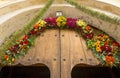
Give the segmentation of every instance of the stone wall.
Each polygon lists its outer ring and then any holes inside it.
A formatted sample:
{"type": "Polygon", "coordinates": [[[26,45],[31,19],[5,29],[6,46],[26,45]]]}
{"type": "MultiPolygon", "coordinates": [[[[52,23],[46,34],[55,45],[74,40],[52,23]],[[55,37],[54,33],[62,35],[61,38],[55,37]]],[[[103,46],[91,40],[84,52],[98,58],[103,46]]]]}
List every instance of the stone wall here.
{"type": "MultiPolygon", "coordinates": [[[[26,1],[16,2],[18,3],[13,3],[7,6],[0,8],[0,15],[6,14],[6,13],[14,11],[18,9],[19,9],[27,7],[37,5],[44,4],[49,0],[24,0],[26,1]]],[[[101,2],[99,2],[95,0],[76,0],[77,2],[86,6],[87,6],[99,9],[110,12],[117,15],[120,15],[120,8],[119,8],[115,6],[113,6],[109,4],[101,2]]],[[[62,0],[55,0],[54,4],[59,4],[57,3],[61,4],[60,3],[66,4],[66,1],[62,0]]]]}
{"type": "MultiPolygon", "coordinates": [[[[120,31],[119,33],[120,28],[119,26],[105,22],[99,19],[97,19],[86,14],[73,7],[67,6],[53,6],[45,13],[44,18],[47,17],[55,17],[56,10],[57,11],[61,11],[63,12],[63,16],[68,17],[74,17],[82,19],[87,22],[91,25],[105,32],[111,36],[115,39],[120,43],[120,31]]],[[[13,18],[12,18],[4,23],[0,26],[1,27],[0,29],[2,29],[2,31],[0,31],[0,41],[1,39],[0,43],[4,42],[6,38],[7,38],[14,32],[22,28],[23,28],[23,27],[35,14],[38,10],[39,9],[33,9],[35,10],[28,11],[18,15],[13,18]]]]}
{"type": "Polygon", "coordinates": [[[86,6],[92,7],[95,8],[109,12],[117,15],[120,16],[120,8],[113,5],[102,2],[101,2],[94,0],[76,0],[77,2],[86,6]]]}
{"type": "Polygon", "coordinates": [[[120,34],[119,29],[120,31],[120,26],[106,22],[96,18],[88,15],[84,13],[73,7],[68,7],[63,6],[59,7],[53,7],[49,9],[46,13],[44,17],[49,17],[50,16],[55,17],[55,12],[58,11],[62,11],[63,12],[63,16],[68,17],[73,17],[82,19],[88,23],[89,24],[95,27],[96,28],[97,28],[107,33],[108,34],[120,43],[120,34]]]}
{"type": "Polygon", "coordinates": [[[24,1],[13,3],[10,4],[0,8],[0,16],[13,11],[27,7],[33,6],[36,5],[44,4],[49,0],[26,0],[24,1]]]}
{"type": "Polygon", "coordinates": [[[22,28],[28,23],[31,18],[33,18],[33,17],[38,11],[38,9],[33,9],[35,10],[30,10],[20,14],[12,18],[0,25],[0,44],[5,41],[6,38],[9,38],[10,35],[16,31],[22,28]]]}

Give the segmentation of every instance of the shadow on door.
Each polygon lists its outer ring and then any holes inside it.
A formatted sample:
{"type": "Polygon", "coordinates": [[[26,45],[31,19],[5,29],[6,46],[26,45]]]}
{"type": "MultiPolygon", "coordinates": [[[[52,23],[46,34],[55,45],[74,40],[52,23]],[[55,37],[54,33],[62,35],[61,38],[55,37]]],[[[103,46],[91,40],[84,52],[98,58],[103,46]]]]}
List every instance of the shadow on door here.
{"type": "Polygon", "coordinates": [[[77,66],[79,65],[75,66],[72,70],[71,74],[72,78],[120,78],[120,68],[112,67],[114,68],[105,67],[91,66],[77,66]]]}
{"type": "Polygon", "coordinates": [[[13,67],[7,66],[3,67],[0,73],[0,78],[50,78],[50,71],[48,67],[44,65],[40,66],[11,66],[13,67]]]}

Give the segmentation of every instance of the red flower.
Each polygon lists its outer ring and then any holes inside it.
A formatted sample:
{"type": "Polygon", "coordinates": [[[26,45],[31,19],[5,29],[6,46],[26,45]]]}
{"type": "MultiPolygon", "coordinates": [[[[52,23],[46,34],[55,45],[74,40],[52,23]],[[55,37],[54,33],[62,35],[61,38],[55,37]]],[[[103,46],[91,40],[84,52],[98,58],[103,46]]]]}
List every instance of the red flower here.
{"type": "Polygon", "coordinates": [[[21,41],[20,44],[23,45],[28,45],[29,43],[26,39],[25,41],[21,41]]]}
{"type": "Polygon", "coordinates": [[[36,32],[33,28],[29,33],[31,35],[37,34],[36,33],[36,32]]]}
{"type": "Polygon", "coordinates": [[[84,33],[82,34],[85,38],[92,39],[94,35],[94,33],[90,33],[86,34],[84,33]]]}
{"type": "Polygon", "coordinates": [[[103,37],[103,34],[102,34],[97,35],[103,37]]]}
{"type": "Polygon", "coordinates": [[[120,46],[118,45],[120,44],[115,41],[112,42],[113,46],[120,46]]]}
{"type": "Polygon", "coordinates": [[[27,40],[23,42],[24,45],[28,45],[29,43],[27,40]]]}
{"type": "Polygon", "coordinates": [[[17,44],[8,49],[11,53],[12,52],[17,53],[17,52],[19,45],[17,44]]]}
{"type": "Polygon", "coordinates": [[[23,45],[23,41],[21,41],[20,44],[23,45]]]}
{"type": "Polygon", "coordinates": [[[24,35],[23,40],[27,40],[28,39],[28,35],[24,35]]]}
{"type": "Polygon", "coordinates": [[[105,45],[101,47],[101,49],[102,51],[111,52],[111,48],[112,47],[108,46],[105,45]]]}

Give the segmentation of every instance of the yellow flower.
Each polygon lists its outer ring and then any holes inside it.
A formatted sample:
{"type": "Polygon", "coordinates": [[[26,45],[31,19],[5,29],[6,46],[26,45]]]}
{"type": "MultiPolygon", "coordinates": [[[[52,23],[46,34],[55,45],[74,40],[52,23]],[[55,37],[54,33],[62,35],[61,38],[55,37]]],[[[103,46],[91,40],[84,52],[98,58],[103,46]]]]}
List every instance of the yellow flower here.
{"type": "Polygon", "coordinates": [[[62,16],[60,16],[56,19],[57,25],[59,27],[67,25],[66,24],[66,18],[62,16]]]}
{"type": "Polygon", "coordinates": [[[96,47],[96,51],[99,52],[101,52],[101,48],[100,47],[96,47]]]}
{"type": "Polygon", "coordinates": [[[66,22],[62,22],[62,26],[66,25],[66,22]]]}
{"type": "Polygon", "coordinates": [[[15,60],[15,58],[12,58],[12,62],[16,61],[15,60]]]}
{"type": "Polygon", "coordinates": [[[101,45],[99,44],[97,44],[96,47],[101,47],[101,45]]]}
{"type": "Polygon", "coordinates": [[[76,25],[81,26],[86,26],[87,25],[83,20],[79,20],[75,22],[78,24],[76,25]]]}
{"type": "Polygon", "coordinates": [[[99,40],[95,42],[94,45],[95,46],[100,46],[100,41],[99,40]]]}
{"type": "Polygon", "coordinates": [[[61,25],[60,21],[59,23],[58,21],[57,26],[60,27],[61,25]]]}
{"type": "Polygon", "coordinates": [[[35,24],[37,24],[41,27],[45,27],[46,22],[41,19],[35,24]]]}

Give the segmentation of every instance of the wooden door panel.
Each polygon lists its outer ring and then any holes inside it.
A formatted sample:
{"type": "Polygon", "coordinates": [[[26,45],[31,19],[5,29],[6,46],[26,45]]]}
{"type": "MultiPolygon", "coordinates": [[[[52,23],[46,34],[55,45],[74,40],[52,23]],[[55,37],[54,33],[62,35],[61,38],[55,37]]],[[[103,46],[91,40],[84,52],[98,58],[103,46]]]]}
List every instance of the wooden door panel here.
{"type": "Polygon", "coordinates": [[[94,56],[91,50],[87,48],[86,42],[81,36],[80,40],[81,39],[84,52],[86,57],[87,63],[85,64],[92,65],[98,65],[99,63],[98,59],[94,57],[94,56]]]}
{"type": "Polygon", "coordinates": [[[36,50],[37,53],[36,54],[37,59],[39,59],[41,63],[42,62],[44,64],[45,64],[49,67],[51,72],[50,71],[51,75],[51,78],[60,78],[60,54],[59,50],[60,52],[60,47],[59,34],[59,30],[50,29],[52,30],[48,30],[41,34],[41,35],[37,41],[36,50]]]}
{"type": "Polygon", "coordinates": [[[51,76],[51,78],[71,78],[71,72],[73,67],[78,64],[84,64],[95,65],[99,64],[98,60],[94,57],[91,51],[92,50],[88,50],[86,44],[85,40],[80,36],[77,32],[69,30],[65,30],[51,29],[52,30],[47,30],[40,35],[35,41],[35,46],[31,47],[31,48],[27,54],[26,53],[25,57],[19,59],[15,64],[22,63],[20,64],[26,65],[30,65],[38,63],[42,63],[48,66],[50,70],[51,76]]]}
{"type": "Polygon", "coordinates": [[[23,65],[30,65],[40,63],[44,64],[49,67],[50,71],[50,74],[51,78],[60,78],[60,43],[59,34],[59,30],[53,29],[49,29],[51,30],[47,30],[44,32],[39,36],[37,38],[35,41],[35,45],[32,47],[31,48],[27,54],[26,53],[25,57],[22,57],[18,60],[17,60],[15,64],[18,64],[19,63],[23,65]]]}
{"type": "Polygon", "coordinates": [[[60,35],[61,49],[61,78],[71,78],[71,74],[70,76],[71,70],[71,66],[70,57],[71,59],[70,54],[70,47],[71,49],[70,45],[70,41],[69,38],[70,40],[69,33],[69,32],[65,30],[60,30],[60,35]]]}
{"type": "Polygon", "coordinates": [[[86,60],[85,55],[82,44],[79,34],[77,32],[69,30],[61,30],[60,33],[61,37],[60,35],[61,47],[61,78],[71,78],[71,72],[73,67],[77,64],[86,64],[86,60]]]}

